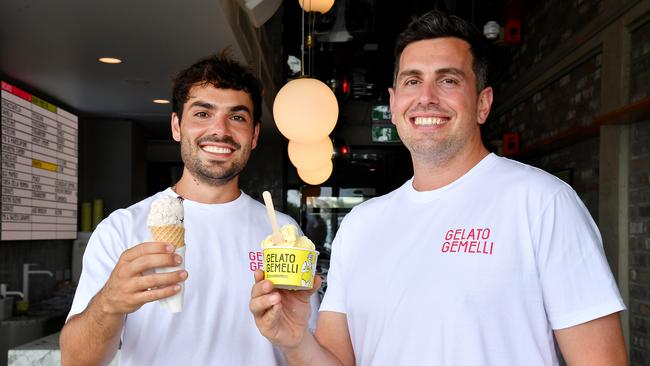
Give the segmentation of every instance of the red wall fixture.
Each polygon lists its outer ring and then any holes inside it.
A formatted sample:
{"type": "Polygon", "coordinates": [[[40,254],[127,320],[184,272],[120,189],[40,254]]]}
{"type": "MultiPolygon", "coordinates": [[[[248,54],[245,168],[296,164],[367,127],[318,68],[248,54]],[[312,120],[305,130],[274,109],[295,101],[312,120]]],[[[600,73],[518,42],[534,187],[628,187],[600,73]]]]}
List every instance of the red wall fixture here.
{"type": "Polygon", "coordinates": [[[520,141],[519,136],[517,132],[508,132],[503,135],[503,143],[502,152],[504,156],[510,156],[519,152],[520,141]]]}
{"type": "Polygon", "coordinates": [[[506,21],[504,35],[504,42],[508,44],[516,44],[520,43],[521,39],[521,20],[517,19],[510,19],[506,21]]]}

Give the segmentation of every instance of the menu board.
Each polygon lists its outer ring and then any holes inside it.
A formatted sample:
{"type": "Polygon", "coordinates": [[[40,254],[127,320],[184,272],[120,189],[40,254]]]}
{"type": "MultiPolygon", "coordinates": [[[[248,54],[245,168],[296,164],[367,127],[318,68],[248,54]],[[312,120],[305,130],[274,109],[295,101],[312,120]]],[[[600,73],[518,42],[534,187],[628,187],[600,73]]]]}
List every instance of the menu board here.
{"type": "Polygon", "coordinates": [[[7,83],[1,81],[1,114],[2,118],[1,139],[2,152],[1,165],[1,201],[0,240],[75,239],[77,230],[78,154],[78,117],[7,83]]]}

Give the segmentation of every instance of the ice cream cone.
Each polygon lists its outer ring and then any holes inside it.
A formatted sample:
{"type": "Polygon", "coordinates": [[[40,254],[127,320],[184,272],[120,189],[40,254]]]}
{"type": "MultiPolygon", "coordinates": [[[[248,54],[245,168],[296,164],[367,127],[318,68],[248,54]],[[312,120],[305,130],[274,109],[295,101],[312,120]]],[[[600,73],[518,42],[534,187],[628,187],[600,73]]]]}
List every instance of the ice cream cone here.
{"type": "MultiPolygon", "coordinates": [[[[182,261],[180,265],[172,267],[155,268],[155,273],[166,273],[176,271],[185,268],[185,249],[184,236],[185,230],[183,225],[164,225],[162,226],[151,226],[150,229],[154,240],[169,243],[175,246],[175,253],[182,257],[182,261]]],[[[174,313],[182,311],[184,287],[184,282],[180,282],[181,289],[177,294],[159,301],[162,308],[174,313]]]]}
{"type": "MultiPolygon", "coordinates": [[[[159,198],[152,203],[147,222],[149,228],[155,241],[170,243],[175,246],[175,253],[182,258],[181,264],[177,266],[158,268],[154,269],[156,273],[166,273],[180,270],[185,268],[185,244],[184,237],[185,231],[183,223],[184,216],[183,211],[182,198],[178,197],[165,196],[159,198]]],[[[182,311],[184,287],[184,281],[179,282],[181,289],[178,293],[170,297],[160,300],[160,304],[164,308],[174,313],[182,311]]]]}
{"type": "Polygon", "coordinates": [[[161,226],[151,226],[149,227],[155,241],[165,242],[174,245],[177,249],[185,246],[184,237],[185,230],[183,225],[163,225],[161,226]]]}

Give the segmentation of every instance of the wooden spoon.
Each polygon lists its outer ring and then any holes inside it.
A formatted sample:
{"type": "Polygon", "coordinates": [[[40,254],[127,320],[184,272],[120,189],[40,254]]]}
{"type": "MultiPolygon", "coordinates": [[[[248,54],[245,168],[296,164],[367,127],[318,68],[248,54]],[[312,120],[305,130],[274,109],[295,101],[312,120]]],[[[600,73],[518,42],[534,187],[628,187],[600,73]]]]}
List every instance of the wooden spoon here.
{"type": "Polygon", "coordinates": [[[273,242],[277,244],[281,243],[285,240],[279,230],[276,219],[275,212],[271,195],[268,191],[264,191],[262,195],[264,200],[267,211],[271,225],[272,229],[272,238],[273,242]]]}

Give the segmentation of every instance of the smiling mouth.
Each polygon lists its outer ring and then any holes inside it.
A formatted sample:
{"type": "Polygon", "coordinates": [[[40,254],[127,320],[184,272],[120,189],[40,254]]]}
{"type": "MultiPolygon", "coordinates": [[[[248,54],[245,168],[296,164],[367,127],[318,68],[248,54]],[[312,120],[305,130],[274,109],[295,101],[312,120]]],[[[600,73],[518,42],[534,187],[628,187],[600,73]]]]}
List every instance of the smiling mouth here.
{"type": "Polygon", "coordinates": [[[223,154],[229,154],[231,153],[235,150],[230,148],[224,147],[214,146],[210,145],[206,145],[201,147],[202,150],[210,153],[223,154]]]}
{"type": "Polygon", "coordinates": [[[444,124],[449,120],[448,118],[436,117],[416,117],[412,119],[412,120],[415,125],[424,126],[438,126],[444,124]]]}

